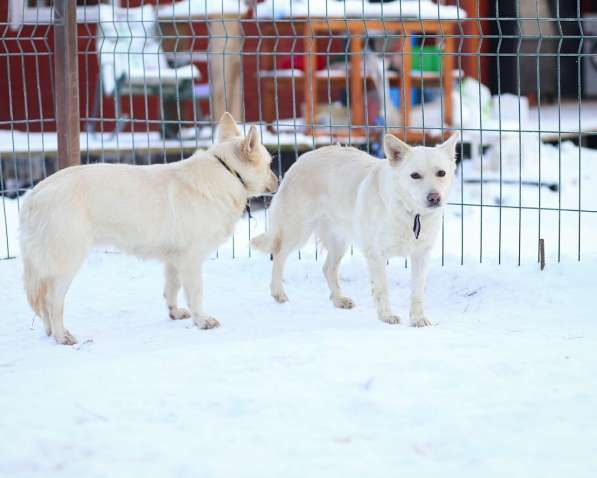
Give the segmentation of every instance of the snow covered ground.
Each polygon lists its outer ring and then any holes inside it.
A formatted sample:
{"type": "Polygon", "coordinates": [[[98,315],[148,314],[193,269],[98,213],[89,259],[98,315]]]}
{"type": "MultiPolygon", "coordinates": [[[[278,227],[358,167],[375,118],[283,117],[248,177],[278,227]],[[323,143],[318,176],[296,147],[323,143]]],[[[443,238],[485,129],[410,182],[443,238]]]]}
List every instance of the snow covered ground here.
{"type": "MultiPolygon", "coordinates": [[[[288,304],[275,304],[268,293],[270,263],[265,256],[249,252],[246,239],[266,227],[265,213],[257,210],[253,221],[241,220],[234,236],[205,267],[205,309],[223,323],[218,330],[199,331],[188,321],[169,321],[161,296],[161,266],[108,251],[97,251],[91,255],[67,295],[66,325],[80,340],[75,347],[56,346],[27,306],[20,282],[21,268],[19,259],[0,261],[0,477],[127,477],[131,476],[230,477],[360,477],[364,476],[521,477],[597,477],[597,323],[594,303],[597,263],[597,220],[591,211],[580,214],[573,209],[596,210],[597,152],[564,144],[562,151],[541,145],[542,180],[560,182],[560,192],[515,185],[456,184],[450,200],[477,206],[451,206],[446,210],[443,241],[438,244],[427,293],[428,316],[436,326],[423,329],[386,325],[376,320],[364,263],[358,253],[345,259],[341,273],[344,290],[358,305],[352,312],[332,308],[313,241],[289,263],[287,277],[288,304]],[[538,236],[546,238],[547,270],[539,271],[536,262],[538,236]],[[572,209],[564,212],[511,209],[507,206],[537,207],[540,198],[542,207],[572,209]],[[557,263],[558,234],[562,263],[557,263]],[[580,237],[582,261],[576,261],[580,237]]],[[[0,199],[0,257],[17,255],[18,201],[0,199]]],[[[389,266],[395,310],[407,320],[409,283],[404,261],[396,258],[389,266]]],[[[518,178],[518,163],[505,158],[502,167],[503,178],[518,178]]],[[[522,178],[538,179],[537,162],[524,160],[522,178]]],[[[461,174],[463,179],[480,177],[480,163],[468,162],[461,174]]],[[[487,157],[482,177],[500,177],[487,157]]],[[[531,143],[525,147],[523,158],[538,156],[531,143]]]]}
{"type": "MultiPolygon", "coordinates": [[[[319,263],[309,258],[290,262],[287,290],[292,301],[281,306],[268,296],[269,260],[216,258],[206,265],[205,309],[222,321],[221,329],[200,332],[189,323],[169,321],[161,297],[160,266],[117,254],[95,253],[90,258],[73,285],[67,301],[66,323],[81,342],[73,347],[58,346],[45,336],[39,320],[33,321],[20,286],[20,264],[17,260],[0,261],[0,477],[94,477],[145,476],[218,477],[451,476],[466,477],[595,476],[597,449],[597,329],[593,301],[597,260],[551,266],[542,273],[534,266],[434,266],[428,289],[428,313],[436,326],[423,329],[386,325],[376,320],[361,257],[347,258],[342,271],[343,285],[359,306],[351,311],[334,309],[328,300],[319,263]]],[[[402,317],[407,317],[408,291],[407,272],[398,262],[391,264],[392,300],[402,317]]]]}

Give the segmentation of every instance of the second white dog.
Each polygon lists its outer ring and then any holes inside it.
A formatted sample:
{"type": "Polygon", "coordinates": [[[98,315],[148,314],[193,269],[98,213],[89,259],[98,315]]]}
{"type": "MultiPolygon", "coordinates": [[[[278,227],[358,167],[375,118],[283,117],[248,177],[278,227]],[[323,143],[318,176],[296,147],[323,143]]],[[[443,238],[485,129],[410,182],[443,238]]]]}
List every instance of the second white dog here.
{"type": "Polygon", "coordinates": [[[431,325],[424,312],[424,290],[429,267],[431,251],[440,229],[442,212],[454,176],[456,134],[437,147],[412,147],[391,135],[386,135],[383,142],[387,160],[379,160],[357,149],[335,146],[326,147],[304,154],[288,171],[272,203],[270,230],[254,239],[252,244],[258,249],[273,254],[273,267],[271,283],[271,295],[280,303],[288,300],[282,282],[285,261],[292,251],[302,246],[314,232],[328,252],[323,268],[334,305],[341,308],[353,308],[353,301],[342,294],[338,279],[339,264],[350,243],[354,240],[365,256],[368,266],[373,295],[380,320],[393,324],[401,320],[390,309],[385,268],[387,259],[394,256],[410,257],[412,266],[412,291],[410,317],[413,326],[431,325]]]}

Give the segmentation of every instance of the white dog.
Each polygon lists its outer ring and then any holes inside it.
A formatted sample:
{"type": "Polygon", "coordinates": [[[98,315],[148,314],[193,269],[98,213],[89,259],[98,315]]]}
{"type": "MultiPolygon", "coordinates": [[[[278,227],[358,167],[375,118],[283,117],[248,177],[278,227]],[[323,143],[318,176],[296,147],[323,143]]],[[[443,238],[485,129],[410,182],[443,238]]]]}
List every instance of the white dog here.
{"type": "Polygon", "coordinates": [[[390,309],[385,268],[388,257],[402,256],[411,258],[413,287],[410,312],[411,323],[416,326],[430,325],[423,308],[424,292],[431,251],[440,229],[442,210],[450,190],[455,168],[456,134],[437,147],[412,147],[391,135],[385,135],[384,146],[387,160],[380,160],[356,149],[337,146],[324,147],[304,154],[288,171],[272,203],[270,230],[254,239],[252,244],[258,249],[273,254],[273,267],[271,285],[272,296],[280,303],[288,300],[282,284],[284,264],[289,254],[304,244],[314,231],[328,252],[323,268],[334,305],[341,308],[353,308],[353,301],[342,294],[338,280],[339,264],[352,240],[356,242],[366,258],[379,320],[393,324],[401,320],[390,309]]]}
{"type": "Polygon", "coordinates": [[[171,320],[192,317],[198,328],[207,329],[219,326],[219,322],[202,311],[202,263],[231,233],[249,198],[277,188],[277,179],[270,169],[271,157],[259,140],[256,128],[252,126],[244,140],[233,118],[227,112],[219,122],[217,143],[206,152],[198,151],[190,158],[176,163],[145,166],[98,164],[67,168],[43,180],[26,196],[21,213],[21,251],[24,268],[24,283],[30,305],[43,320],[46,332],[62,344],[73,344],[77,341],[63,326],[63,310],[65,294],[91,247],[95,245],[110,245],[135,256],[160,260],[165,264],[165,297],[171,320]],[[177,295],[182,284],[190,311],[177,307],[177,295]]]}

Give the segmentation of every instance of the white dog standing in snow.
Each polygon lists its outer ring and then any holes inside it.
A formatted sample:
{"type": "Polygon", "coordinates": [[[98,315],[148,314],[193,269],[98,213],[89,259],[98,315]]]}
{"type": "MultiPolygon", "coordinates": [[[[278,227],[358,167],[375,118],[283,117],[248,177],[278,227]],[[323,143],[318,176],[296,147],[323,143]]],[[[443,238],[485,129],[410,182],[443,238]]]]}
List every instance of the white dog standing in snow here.
{"type": "Polygon", "coordinates": [[[135,166],[120,164],[100,164],[71,167],[58,172],[41,182],[26,196],[21,213],[20,239],[24,270],[24,283],[30,305],[43,320],[46,332],[62,344],[73,344],[77,341],[63,326],[63,310],[65,296],[74,277],[93,245],[110,245],[132,255],[160,260],[165,264],[165,297],[171,319],[191,318],[199,328],[207,329],[219,326],[219,322],[202,311],[202,263],[232,232],[250,197],[276,190],[277,179],[270,169],[271,157],[259,140],[256,128],[252,126],[244,139],[231,115],[225,113],[218,126],[217,143],[207,151],[199,151],[188,159],[176,163],[147,166],[135,166]],[[178,308],[177,297],[182,284],[190,311],[178,308]]]}
{"type": "Polygon", "coordinates": [[[288,171],[270,207],[271,220],[269,231],[255,238],[252,243],[257,249],[273,254],[271,289],[272,296],[279,302],[288,301],[282,282],[285,261],[290,253],[304,244],[314,231],[328,252],[323,268],[334,305],[341,308],[352,308],[354,304],[350,298],[343,296],[338,280],[338,267],[350,243],[353,239],[366,257],[375,302],[379,319],[390,324],[399,323],[400,319],[390,309],[385,268],[387,259],[394,256],[410,257],[412,269],[412,291],[410,317],[412,325],[420,327],[430,324],[424,313],[424,290],[429,267],[431,251],[441,226],[442,210],[450,190],[455,168],[456,134],[436,147],[412,147],[389,134],[383,139],[387,160],[380,160],[356,149],[337,146],[324,147],[304,154],[288,171]]]}

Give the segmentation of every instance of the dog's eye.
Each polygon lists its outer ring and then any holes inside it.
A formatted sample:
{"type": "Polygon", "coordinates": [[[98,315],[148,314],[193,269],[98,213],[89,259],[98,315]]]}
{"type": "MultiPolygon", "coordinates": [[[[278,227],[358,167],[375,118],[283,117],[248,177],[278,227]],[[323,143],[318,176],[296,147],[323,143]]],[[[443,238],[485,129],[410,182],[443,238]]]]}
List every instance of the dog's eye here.
{"type": "Polygon", "coordinates": [[[412,179],[421,179],[422,177],[419,173],[415,172],[410,175],[412,179]]]}
{"type": "Polygon", "coordinates": [[[443,177],[447,174],[446,173],[444,170],[441,170],[437,171],[436,175],[439,177],[443,177]]]}

